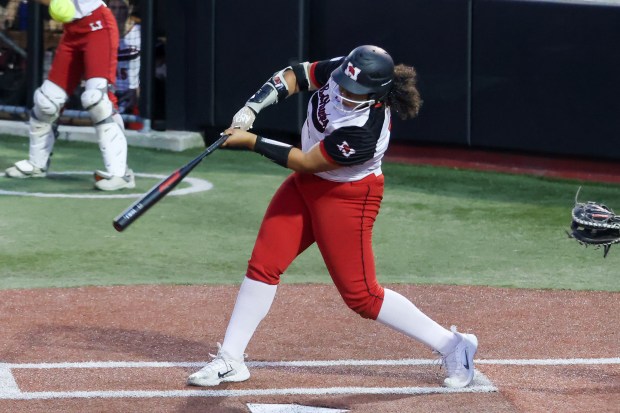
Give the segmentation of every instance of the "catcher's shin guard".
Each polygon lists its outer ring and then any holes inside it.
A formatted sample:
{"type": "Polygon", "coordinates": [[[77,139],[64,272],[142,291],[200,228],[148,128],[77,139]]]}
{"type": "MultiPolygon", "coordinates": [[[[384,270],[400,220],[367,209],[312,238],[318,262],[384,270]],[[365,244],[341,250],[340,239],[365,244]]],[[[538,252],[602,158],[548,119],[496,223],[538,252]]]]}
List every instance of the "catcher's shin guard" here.
{"type": "Polygon", "coordinates": [[[93,78],[86,81],[86,89],[81,96],[82,105],[88,111],[95,126],[104,163],[106,170],[109,174],[117,177],[121,177],[125,175],[127,167],[127,141],[120,123],[115,118],[114,109],[113,105],[108,96],[108,87],[107,80],[102,78],[93,78]]]}
{"type": "Polygon", "coordinates": [[[29,162],[37,169],[45,170],[48,165],[50,156],[52,152],[57,132],[54,122],[59,118],[62,109],[67,99],[67,95],[63,89],[49,80],[45,80],[41,86],[34,92],[34,105],[32,109],[29,124],[29,137],[30,141],[29,150],[29,162]]]}

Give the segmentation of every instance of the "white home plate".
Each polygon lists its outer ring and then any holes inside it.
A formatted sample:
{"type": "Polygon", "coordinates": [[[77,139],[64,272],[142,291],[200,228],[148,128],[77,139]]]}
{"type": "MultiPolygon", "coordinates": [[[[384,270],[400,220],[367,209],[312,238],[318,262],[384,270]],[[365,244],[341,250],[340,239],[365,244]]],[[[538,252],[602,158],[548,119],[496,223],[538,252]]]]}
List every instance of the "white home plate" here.
{"type": "Polygon", "coordinates": [[[251,413],[345,413],[350,411],[348,410],[335,409],[291,404],[247,404],[248,407],[251,413]]]}

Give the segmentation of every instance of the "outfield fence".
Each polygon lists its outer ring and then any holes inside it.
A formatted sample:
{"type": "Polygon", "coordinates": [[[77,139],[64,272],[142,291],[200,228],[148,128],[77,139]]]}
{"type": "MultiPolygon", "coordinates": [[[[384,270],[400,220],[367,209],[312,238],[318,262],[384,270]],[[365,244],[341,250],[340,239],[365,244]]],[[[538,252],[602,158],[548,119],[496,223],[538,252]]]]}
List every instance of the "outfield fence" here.
{"type": "MultiPolygon", "coordinates": [[[[139,11],[136,0],[104,0],[117,17],[125,45],[119,49],[118,87],[121,102],[138,101],[137,109],[124,112],[142,118],[133,128],[192,131],[214,136],[230,124],[232,116],[274,71],[302,61],[314,61],[344,55],[360,44],[376,44],[388,50],[396,62],[415,66],[418,76],[418,84],[424,103],[419,117],[410,121],[392,117],[392,139],[424,144],[616,160],[620,159],[620,79],[620,54],[616,52],[620,12],[620,0],[387,0],[382,2],[343,0],[274,0],[269,2],[205,0],[141,0],[139,11]],[[139,95],[135,95],[136,83],[130,80],[139,78],[139,95]],[[140,34],[135,30],[137,17],[140,23],[140,34]]],[[[33,0],[0,0],[0,23],[4,29],[0,38],[0,105],[30,107],[33,93],[49,69],[61,31],[59,25],[51,20],[46,8],[33,0]]],[[[256,131],[284,141],[298,141],[300,128],[305,119],[309,94],[302,92],[261,113],[253,126],[256,131]]],[[[67,109],[80,111],[79,95],[69,100],[67,109]]],[[[62,121],[78,124],[86,119],[66,118],[62,121]]]]}

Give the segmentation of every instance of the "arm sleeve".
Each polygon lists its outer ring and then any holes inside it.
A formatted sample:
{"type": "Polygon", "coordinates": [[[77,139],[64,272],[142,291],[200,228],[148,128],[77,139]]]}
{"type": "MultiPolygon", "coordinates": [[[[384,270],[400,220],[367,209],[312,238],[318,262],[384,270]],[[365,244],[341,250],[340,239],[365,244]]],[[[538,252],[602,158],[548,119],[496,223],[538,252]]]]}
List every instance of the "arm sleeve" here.
{"type": "Polygon", "coordinates": [[[377,139],[367,128],[352,126],[348,126],[336,130],[324,139],[321,144],[323,153],[328,155],[329,160],[343,166],[349,166],[363,163],[373,158],[376,151],[377,139]]]}
{"type": "Polygon", "coordinates": [[[310,81],[316,88],[320,88],[327,83],[331,75],[332,71],[336,69],[341,64],[345,57],[340,57],[328,60],[313,62],[310,66],[309,74],[310,76],[310,81]]]}

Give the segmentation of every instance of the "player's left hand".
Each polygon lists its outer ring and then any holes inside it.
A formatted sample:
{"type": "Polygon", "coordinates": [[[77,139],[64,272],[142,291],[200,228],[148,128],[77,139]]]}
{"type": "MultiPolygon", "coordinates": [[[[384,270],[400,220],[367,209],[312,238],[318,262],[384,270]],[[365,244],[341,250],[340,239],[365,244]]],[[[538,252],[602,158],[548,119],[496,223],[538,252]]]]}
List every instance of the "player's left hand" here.
{"type": "Polygon", "coordinates": [[[234,128],[229,128],[224,131],[225,134],[229,136],[221,147],[244,147],[250,150],[253,150],[257,139],[257,135],[240,129],[234,128]]]}

